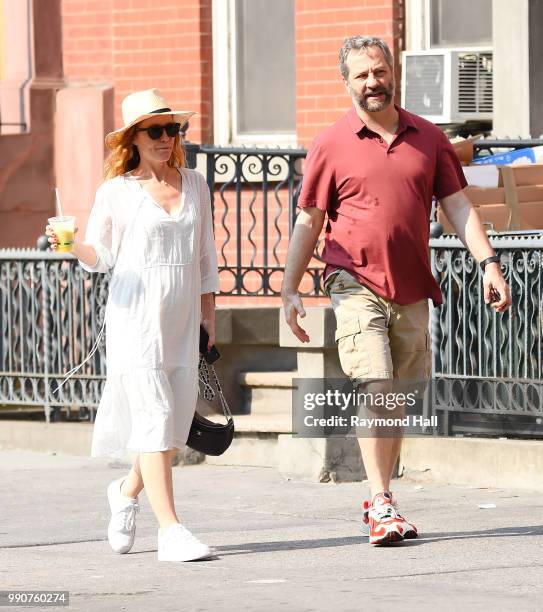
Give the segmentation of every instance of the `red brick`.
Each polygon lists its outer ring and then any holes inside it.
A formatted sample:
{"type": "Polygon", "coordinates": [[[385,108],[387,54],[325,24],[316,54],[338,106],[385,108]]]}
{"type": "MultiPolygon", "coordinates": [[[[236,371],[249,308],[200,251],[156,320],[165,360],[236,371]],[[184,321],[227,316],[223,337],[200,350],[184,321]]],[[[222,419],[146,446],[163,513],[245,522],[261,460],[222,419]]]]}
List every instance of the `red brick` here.
{"type": "MultiPolygon", "coordinates": [[[[100,0],[62,0],[64,66],[67,80],[95,82],[109,80],[115,87],[116,123],[120,124],[120,102],[127,93],[150,86],[158,86],[172,105],[180,105],[201,112],[191,122],[189,140],[212,142],[213,118],[213,86],[211,0],[100,0]]],[[[298,140],[303,145],[309,144],[315,135],[350,107],[351,101],[343,86],[337,65],[337,55],[344,37],[358,33],[386,36],[396,57],[402,48],[403,20],[399,6],[392,0],[296,0],[295,34],[296,38],[296,103],[298,140]]],[[[268,218],[270,230],[268,262],[275,264],[274,247],[281,263],[286,257],[287,200],[282,192],[280,197],[284,208],[278,221],[284,235],[277,245],[273,223],[279,210],[272,190],[268,195],[268,218]]],[[[230,207],[226,220],[232,233],[225,251],[229,261],[235,261],[235,193],[231,189],[225,194],[230,207]]],[[[251,206],[257,222],[250,236],[260,247],[255,262],[262,262],[262,203],[260,195],[251,206]]],[[[253,251],[247,237],[253,222],[250,215],[242,218],[243,262],[251,261],[253,251]]],[[[218,195],[216,211],[218,247],[222,247],[226,235],[221,225],[223,205],[218,195]]],[[[250,203],[252,185],[244,186],[243,203],[245,214],[250,203]]],[[[246,285],[253,286],[256,281],[246,277],[246,285]]],[[[233,281],[222,277],[223,285],[233,281]]],[[[264,303],[272,303],[269,298],[264,298],[264,303]]],[[[235,301],[250,298],[230,298],[235,301]]]]}

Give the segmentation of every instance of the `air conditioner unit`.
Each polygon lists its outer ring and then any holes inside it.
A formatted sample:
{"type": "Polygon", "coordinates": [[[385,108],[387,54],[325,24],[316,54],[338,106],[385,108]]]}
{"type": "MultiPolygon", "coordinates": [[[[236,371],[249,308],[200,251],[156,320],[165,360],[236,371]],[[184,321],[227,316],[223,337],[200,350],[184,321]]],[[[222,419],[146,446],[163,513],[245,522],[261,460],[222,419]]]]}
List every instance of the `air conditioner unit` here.
{"type": "Polygon", "coordinates": [[[427,51],[409,52],[402,52],[402,106],[407,110],[438,124],[456,123],[471,120],[491,120],[493,108],[493,57],[491,49],[435,49],[427,51]]]}

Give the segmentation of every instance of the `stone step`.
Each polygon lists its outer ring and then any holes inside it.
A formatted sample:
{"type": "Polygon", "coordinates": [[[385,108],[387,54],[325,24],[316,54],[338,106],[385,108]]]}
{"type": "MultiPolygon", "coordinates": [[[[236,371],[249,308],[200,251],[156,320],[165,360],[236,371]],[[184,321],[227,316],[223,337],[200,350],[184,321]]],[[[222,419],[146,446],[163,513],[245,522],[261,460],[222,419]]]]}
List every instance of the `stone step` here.
{"type": "Polygon", "coordinates": [[[205,461],[210,464],[255,467],[268,467],[277,469],[284,476],[323,482],[334,481],[358,481],[364,477],[358,444],[355,438],[326,440],[317,438],[299,438],[292,435],[292,422],[289,415],[244,415],[235,417],[235,435],[232,445],[222,456],[206,456],[205,461]]]}
{"type": "Polygon", "coordinates": [[[297,377],[298,372],[294,370],[292,371],[268,371],[246,372],[241,372],[238,376],[239,383],[244,386],[278,388],[285,388],[292,389],[292,379],[297,377]]]}
{"type": "Polygon", "coordinates": [[[292,423],[290,415],[284,414],[271,414],[264,414],[234,415],[235,427],[235,436],[231,446],[223,455],[217,457],[213,456],[206,456],[206,462],[215,465],[237,465],[241,466],[278,467],[278,440],[280,435],[290,435],[292,431],[292,423]]]}
{"type": "Polygon", "coordinates": [[[269,371],[265,372],[241,372],[238,376],[238,382],[242,389],[244,409],[252,415],[270,415],[281,414],[290,416],[292,407],[292,379],[297,377],[297,371],[269,371]]]}

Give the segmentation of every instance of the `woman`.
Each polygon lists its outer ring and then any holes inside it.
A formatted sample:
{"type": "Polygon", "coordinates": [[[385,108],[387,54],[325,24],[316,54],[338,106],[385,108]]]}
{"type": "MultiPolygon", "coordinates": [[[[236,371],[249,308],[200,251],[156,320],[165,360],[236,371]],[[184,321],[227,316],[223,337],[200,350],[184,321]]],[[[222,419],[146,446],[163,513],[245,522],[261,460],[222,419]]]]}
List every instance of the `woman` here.
{"type": "MultiPolygon", "coordinates": [[[[186,442],[196,405],[198,390],[198,350],[200,321],[209,333],[209,348],[215,341],[214,294],[219,288],[209,192],[206,182],[198,172],[185,168],[185,158],[179,135],[180,129],[194,113],[171,110],[157,89],[131,93],[122,102],[124,127],[106,135],[106,145],[111,150],[105,164],[105,182],[100,186],[89,218],[85,242],[74,241],[73,251],[83,268],[91,272],[104,272],[113,267],[106,313],[107,337],[107,379],[97,413],[93,434],[92,456],[122,456],[127,449],[137,454],[129,474],[111,483],[106,491],[112,513],[107,535],[111,546],[118,553],[128,553],[134,541],[138,495],[144,487],[159,524],[158,539],[158,559],[164,561],[187,561],[208,557],[212,551],[181,525],[174,507],[171,458],[186,442]]],[[[58,241],[51,227],[47,226],[49,241],[54,249],[58,241]]]]}

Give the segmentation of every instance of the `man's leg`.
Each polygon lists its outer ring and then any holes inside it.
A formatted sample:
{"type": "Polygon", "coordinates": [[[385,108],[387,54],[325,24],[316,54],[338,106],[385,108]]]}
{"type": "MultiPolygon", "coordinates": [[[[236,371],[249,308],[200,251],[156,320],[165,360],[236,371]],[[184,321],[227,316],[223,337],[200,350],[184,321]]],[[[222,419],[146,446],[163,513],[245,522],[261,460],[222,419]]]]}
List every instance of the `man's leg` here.
{"type": "MultiPolygon", "coordinates": [[[[389,336],[390,319],[395,305],[359,284],[348,272],[342,270],[327,287],[331,299],[337,322],[336,338],[339,356],[343,371],[350,379],[358,384],[358,392],[363,392],[371,397],[380,394],[384,396],[393,391],[394,370],[389,336]]],[[[359,429],[359,443],[372,495],[371,504],[365,503],[364,521],[369,523],[370,543],[380,544],[416,536],[416,529],[405,521],[397,512],[390,491],[390,482],[400,451],[403,431],[401,426],[359,429]]],[[[392,405],[391,410],[373,405],[373,410],[366,410],[362,417],[403,418],[404,412],[403,407],[392,405]]]]}
{"type": "MultiPolygon", "coordinates": [[[[379,493],[389,491],[390,482],[401,444],[401,430],[396,427],[375,427],[360,429],[358,440],[372,497],[379,493]]],[[[366,383],[357,387],[358,392],[370,396],[386,395],[392,392],[392,380],[383,380],[366,383]]],[[[377,418],[399,418],[396,411],[364,409],[363,415],[366,419],[377,418]]]]}
{"type": "MultiPolygon", "coordinates": [[[[395,387],[392,380],[374,381],[360,386],[367,394],[385,394],[398,392],[398,383],[406,387],[400,390],[404,392],[416,388],[421,389],[421,383],[427,380],[430,370],[430,361],[428,327],[428,302],[424,300],[413,305],[403,306],[392,304],[388,331],[390,355],[392,359],[395,387]]],[[[382,428],[375,430],[376,437],[360,437],[359,442],[371,489],[372,495],[384,491],[389,491],[390,481],[399,456],[403,439],[403,432],[401,426],[393,429],[387,429],[392,435],[388,438],[382,428]]],[[[403,418],[405,411],[398,407],[389,413],[385,410],[372,416],[403,418]]]]}
{"type": "MultiPolygon", "coordinates": [[[[388,327],[391,310],[390,303],[360,284],[347,271],[341,271],[326,288],[329,292],[337,323],[336,340],[338,344],[338,353],[343,371],[352,380],[358,383],[357,389],[358,393],[370,394],[389,393],[392,389],[393,366],[388,336],[388,327]]],[[[387,437],[371,436],[371,431],[364,429],[359,440],[362,455],[372,494],[388,491],[392,470],[397,459],[398,443],[395,439],[387,437]]],[[[364,416],[368,418],[391,415],[375,413],[366,410],[364,416]]]]}
{"type": "MultiPolygon", "coordinates": [[[[394,376],[394,392],[408,393],[415,392],[421,401],[423,397],[426,384],[431,372],[430,339],[428,329],[428,322],[429,316],[427,299],[414,304],[403,306],[392,304],[392,310],[389,321],[389,340],[394,376]]],[[[400,453],[403,437],[401,427],[392,437],[392,446],[390,454],[389,475],[389,484],[400,453]]],[[[393,494],[389,490],[390,500],[394,507],[397,516],[402,522],[403,534],[405,538],[416,538],[418,534],[416,527],[399,514],[397,502],[393,494]]],[[[397,415],[403,417],[405,414],[397,415]]]]}

